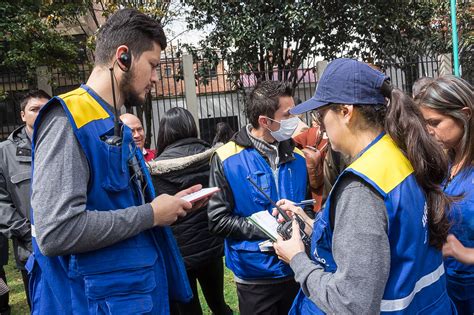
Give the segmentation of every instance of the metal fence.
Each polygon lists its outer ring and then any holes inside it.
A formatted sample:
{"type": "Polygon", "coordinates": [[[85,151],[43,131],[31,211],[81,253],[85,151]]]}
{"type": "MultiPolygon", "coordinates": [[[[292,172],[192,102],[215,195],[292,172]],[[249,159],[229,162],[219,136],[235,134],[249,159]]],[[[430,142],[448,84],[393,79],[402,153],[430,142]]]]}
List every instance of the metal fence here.
{"type": "MultiPolygon", "coordinates": [[[[194,83],[195,91],[188,91],[196,94],[197,100],[197,116],[201,138],[210,142],[215,134],[215,127],[218,122],[226,121],[236,130],[246,124],[247,120],[244,113],[246,95],[257,83],[258,74],[241,71],[230,71],[225,60],[212,61],[196,57],[193,61],[194,83]]],[[[149,111],[133,106],[133,112],[142,115],[146,132],[150,134],[149,145],[155,148],[160,119],[166,111],[173,107],[187,107],[183,59],[178,48],[170,44],[170,48],[163,52],[160,66],[158,70],[158,80],[153,91],[149,111]]],[[[5,139],[12,130],[22,123],[19,114],[19,102],[21,95],[29,89],[37,87],[37,78],[28,79],[25,69],[0,72],[0,140],[5,139]]],[[[397,63],[382,63],[379,68],[390,76],[393,84],[407,93],[411,93],[411,86],[416,79],[422,76],[438,77],[439,65],[436,57],[420,57],[416,59],[397,63]]],[[[314,93],[318,78],[317,63],[313,59],[297,69],[285,69],[294,72],[299,83],[294,91],[296,103],[309,99],[314,93]]],[[[78,65],[77,70],[72,74],[66,74],[54,69],[50,70],[50,79],[53,95],[57,95],[74,89],[87,80],[91,70],[89,65],[78,65]]],[[[472,69],[465,68],[466,78],[472,82],[472,69]]],[[[470,59],[460,60],[463,62],[472,61],[472,54],[470,59]]]]}
{"type": "Polygon", "coordinates": [[[467,80],[472,85],[474,85],[474,47],[472,44],[470,48],[462,53],[460,57],[461,73],[463,78],[467,80]]]}
{"type": "MultiPolygon", "coordinates": [[[[212,136],[215,132],[215,127],[218,122],[223,121],[227,122],[236,130],[248,123],[245,113],[245,101],[250,91],[258,82],[258,78],[265,73],[245,73],[244,71],[234,72],[229,72],[224,69],[224,63],[220,63],[219,66],[223,70],[217,70],[215,76],[207,84],[199,83],[198,88],[199,111],[201,137],[207,141],[212,141],[212,136]],[[221,83],[226,81],[226,84],[221,83]]],[[[300,82],[294,90],[294,97],[296,103],[309,99],[313,94],[316,84],[315,67],[301,67],[297,69],[292,69],[289,71],[294,71],[298,81],[300,82]]],[[[274,78],[278,77],[276,68],[274,78]]]]}
{"type": "Polygon", "coordinates": [[[78,64],[74,70],[69,73],[64,73],[56,69],[51,69],[51,79],[52,95],[58,95],[63,94],[77,88],[80,84],[85,83],[91,72],[92,66],[88,64],[78,64]]]}
{"type": "Polygon", "coordinates": [[[16,128],[22,124],[22,121],[20,117],[20,103],[21,99],[26,92],[37,85],[36,78],[29,78],[25,68],[18,68],[16,69],[6,69],[0,70],[0,141],[7,138],[10,133],[16,128]]]}
{"type": "Polygon", "coordinates": [[[392,85],[393,85],[411,95],[413,83],[420,77],[438,77],[439,71],[439,65],[437,57],[419,57],[417,58],[403,62],[389,63],[383,63],[380,65],[383,71],[390,77],[392,85]]]}
{"type": "MultiPolygon", "coordinates": [[[[181,107],[188,108],[186,101],[186,92],[195,93],[197,101],[197,116],[201,139],[212,143],[217,123],[226,121],[236,131],[248,122],[244,112],[246,94],[257,84],[259,73],[247,73],[243,71],[230,71],[225,60],[209,60],[197,57],[193,58],[193,78],[195,91],[186,91],[183,72],[184,72],[182,58],[176,58],[174,50],[169,50],[163,57],[159,76],[160,80],[156,84],[153,96],[151,122],[151,146],[154,147],[159,127],[159,121],[165,112],[172,107],[181,107]]],[[[299,84],[295,91],[295,100],[304,101],[313,95],[316,83],[315,72],[315,66],[306,64],[295,71],[299,84]]],[[[139,113],[135,108],[134,113],[139,113]]]]}

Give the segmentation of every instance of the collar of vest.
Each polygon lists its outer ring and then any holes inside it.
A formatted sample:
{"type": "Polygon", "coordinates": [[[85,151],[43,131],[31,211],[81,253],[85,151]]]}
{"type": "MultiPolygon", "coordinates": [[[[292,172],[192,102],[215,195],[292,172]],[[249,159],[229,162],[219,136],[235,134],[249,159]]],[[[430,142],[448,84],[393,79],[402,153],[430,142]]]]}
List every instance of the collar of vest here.
{"type": "Polygon", "coordinates": [[[374,186],[381,194],[385,196],[402,182],[406,178],[413,173],[413,168],[410,162],[404,154],[389,135],[382,133],[371,143],[364,149],[360,155],[346,170],[346,172],[351,172],[361,177],[374,186]]]}
{"type": "Polygon", "coordinates": [[[113,114],[108,104],[86,85],[81,85],[81,87],[67,93],[63,94],[56,98],[60,99],[66,105],[72,119],[73,125],[76,129],[80,129],[82,127],[95,120],[100,120],[114,117],[113,114]]]}

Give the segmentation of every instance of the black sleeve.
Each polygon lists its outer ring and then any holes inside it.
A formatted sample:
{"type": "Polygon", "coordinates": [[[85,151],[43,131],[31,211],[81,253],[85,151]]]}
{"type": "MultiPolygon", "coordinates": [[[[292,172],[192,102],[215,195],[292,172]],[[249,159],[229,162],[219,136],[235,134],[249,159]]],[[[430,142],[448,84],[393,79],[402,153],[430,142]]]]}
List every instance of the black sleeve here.
{"type": "Polygon", "coordinates": [[[211,160],[211,167],[210,172],[209,187],[219,187],[221,190],[214,194],[213,195],[209,202],[208,207],[209,230],[214,234],[224,237],[229,237],[237,239],[249,240],[256,239],[269,239],[266,235],[246,220],[246,218],[239,216],[233,214],[234,200],[232,191],[225,177],[220,159],[217,154],[214,154],[211,160]]]}

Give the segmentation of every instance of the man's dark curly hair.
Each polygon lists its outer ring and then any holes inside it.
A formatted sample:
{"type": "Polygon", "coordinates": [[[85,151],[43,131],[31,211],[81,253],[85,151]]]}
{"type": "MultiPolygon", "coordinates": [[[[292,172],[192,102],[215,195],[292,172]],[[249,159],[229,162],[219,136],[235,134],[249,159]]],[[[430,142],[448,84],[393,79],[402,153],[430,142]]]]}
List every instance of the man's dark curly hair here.
{"type": "Polygon", "coordinates": [[[272,81],[263,81],[256,86],[251,92],[246,103],[246,107],[245,112],[248,119],[254,128],[258,128],[259,126],[258,119],[260,115],[266,116],[273,119],[275,113],[279,107],[279,98],[287,96],[292,98],[293,90],[286,82],[272,81]]]}

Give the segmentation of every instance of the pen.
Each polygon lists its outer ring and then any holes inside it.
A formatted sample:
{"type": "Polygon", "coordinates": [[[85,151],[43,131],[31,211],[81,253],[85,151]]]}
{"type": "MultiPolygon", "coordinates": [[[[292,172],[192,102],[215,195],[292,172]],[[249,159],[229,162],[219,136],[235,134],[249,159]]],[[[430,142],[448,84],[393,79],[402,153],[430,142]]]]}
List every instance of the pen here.
{"type": "Polygon", "coordinates": [[[297,203],[294,203],[294,206],[301,207],[303,207],[309,205],[314,205],[316,201],[314,200],[316,199],[311,199],[307,200],[304,200],[297,203]]]}
{"type": "Polygon", "coordinates": [[[267,195],[253,180],[248,175],[247,179],[254,187],[262,193],[265,197],[278,211],[285,220],[286,221],[291,221],[291,218],[267,195]]]}

